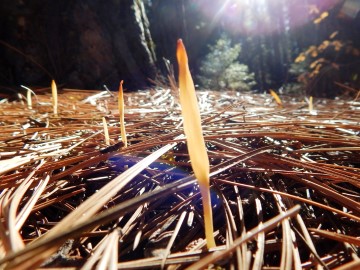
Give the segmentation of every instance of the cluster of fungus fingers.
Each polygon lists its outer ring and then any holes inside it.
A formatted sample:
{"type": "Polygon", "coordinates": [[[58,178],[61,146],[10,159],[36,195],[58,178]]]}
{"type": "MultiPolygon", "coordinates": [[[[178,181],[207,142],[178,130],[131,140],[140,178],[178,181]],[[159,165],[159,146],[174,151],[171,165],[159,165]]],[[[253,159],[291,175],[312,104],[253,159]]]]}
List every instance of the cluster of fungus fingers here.
{"type": "Polygon", "coordinates": [[[188,151],[192,168],[197,179],[199,186],[203,204],[205,229],[205,234],[207,242],[207,247],[211,248],[216,246],[213,234],[213,229],[212,210],[210,193],[209,172],[209,160],[202,130],[200,113],[195,92],[195,88],[189,68],[187,55],[184,44],[180,38],[177,43],[177,57],[179,68],[179,84],[180,94],[179,94],[182,113],[184,130],[186,137],[188,151]]]}

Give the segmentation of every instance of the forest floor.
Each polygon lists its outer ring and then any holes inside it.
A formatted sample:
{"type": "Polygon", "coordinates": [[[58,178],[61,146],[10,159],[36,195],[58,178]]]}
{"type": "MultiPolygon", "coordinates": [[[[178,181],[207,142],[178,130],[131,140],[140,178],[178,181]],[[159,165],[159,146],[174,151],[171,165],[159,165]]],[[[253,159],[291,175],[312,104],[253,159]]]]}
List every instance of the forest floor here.
{"type": "Polygon", "coordinates": [[[196,180],[193,175],[183,134],[180,106],[170,90],[150,90],[125,94],[125,124],[128,144],[125,148],[120,135],[117,95],[106,91],[86,91],[63,89],[58,97],[58,114],[54,115],[50,91],[32,97],[31,107],[25,99],[12,101],[2,99],[0,106],[0,269],[79,269],[202,269],[354,269],[360,266],[360,101],[354,97],[334,100],[314,99],[313,103],[302,99],[283,95],[280,107],[270,94],[199,91],[198,98],[210,163],[211,186],[216,248],[207,251],[204,235],[201,198],[196,180]]]}

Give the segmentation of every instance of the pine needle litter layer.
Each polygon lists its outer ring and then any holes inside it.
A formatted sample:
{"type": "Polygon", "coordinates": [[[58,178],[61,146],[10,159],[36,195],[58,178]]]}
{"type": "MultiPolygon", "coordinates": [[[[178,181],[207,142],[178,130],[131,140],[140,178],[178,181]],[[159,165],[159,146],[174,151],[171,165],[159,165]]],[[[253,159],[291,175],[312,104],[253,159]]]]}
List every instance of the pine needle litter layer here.
{"type": "Polygon", "coordinates": [[[33,99],[30,107],[26,99],[13,101],[1,100],[0,108],[0,269],[80,269],[196,269],[355,269],[360,266],[359,254],[360,218],[360,103],[355,100],[336,100],[314,99],[311,111],[306,101],[286,96],[281,97],[282,107],[278,106],[270,94],[257,94],[203,91],[197,92],[204,136],[210,164],[210,185],[216,248],[209,251],[206,247],[201,195],[190,164],[186,143],[181,126],[182,117],[180,107],[166,88],[124,94],[127,147],[123,144],[120,132],[119,113],[117,97],[106,91],[83,91],[71,89],[58,89],[57,111],[55,115],[50,91],[27,96],[33,99]]]}

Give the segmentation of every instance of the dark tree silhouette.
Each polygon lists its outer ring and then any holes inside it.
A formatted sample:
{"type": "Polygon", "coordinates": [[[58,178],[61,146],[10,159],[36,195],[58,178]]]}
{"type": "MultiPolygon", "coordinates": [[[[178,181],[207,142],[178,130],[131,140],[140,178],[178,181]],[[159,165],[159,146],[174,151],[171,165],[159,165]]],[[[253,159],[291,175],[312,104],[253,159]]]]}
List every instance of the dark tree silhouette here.
{"type": "Polygon", "coordinates": [[[43,0],[25,1],[2,0],[0,4],[1,36],[0,85],[39,84],[45,84],[54,78],[60,83],[73,87],[86,88],[101,88],[104,83],[116,87],[120,80],[124,79],[127,88],[139,88],[148,84],[148,78],[154,78],[156,72],[155,63],[154,45],[149,30],[149,25],[143,2],[135,0],[107,1],[95,0],[73,1],[66,0],[60,1],[47,1],[43,0]]]}

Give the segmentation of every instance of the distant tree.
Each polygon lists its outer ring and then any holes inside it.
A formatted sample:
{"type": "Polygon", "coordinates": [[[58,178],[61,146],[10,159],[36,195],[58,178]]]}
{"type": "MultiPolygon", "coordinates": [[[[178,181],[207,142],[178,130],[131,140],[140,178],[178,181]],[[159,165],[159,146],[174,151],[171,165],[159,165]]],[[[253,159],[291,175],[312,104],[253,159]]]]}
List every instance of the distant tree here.
{"type": "Polygon", "coordinates": [[[288,91],[296,89],[301,91],[305,94],[321,97],[334,97],[341,94],[341,90],[336,83],[346,84],[351,87],[358,88],[360,84],[360,50],[358,37],[355,33],[360,30],[354,30],[341,22],[339,18],[338,11],[330,13],[326,12],[321,13],[313,22],[319,29],[323,29],[322,34],[329,32],[327,36],[320,38],[318,42],[312,44],[305,48],[295,57],[294,62],[291,66],[290,72],[296,79],[299,84],[292,84],[287,86],[288,91]]]}
{"type": "Polygon", "coordinates": [[[232,45],[230,39],[224,35],[219,39],[218,39],[214,45],[209,45],[209,52],[201,63],[200,66],[200,73],[197,78],[202,86],[209,89],[220,89],[243,90],[250,90],[255,85],[253,73],[249,73],[249,70],[247,66],[239,62],[239,57],[241,50],[241,45],[239,44],[232,45]]]}

